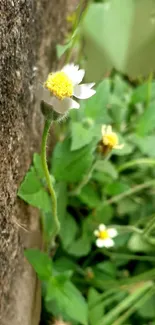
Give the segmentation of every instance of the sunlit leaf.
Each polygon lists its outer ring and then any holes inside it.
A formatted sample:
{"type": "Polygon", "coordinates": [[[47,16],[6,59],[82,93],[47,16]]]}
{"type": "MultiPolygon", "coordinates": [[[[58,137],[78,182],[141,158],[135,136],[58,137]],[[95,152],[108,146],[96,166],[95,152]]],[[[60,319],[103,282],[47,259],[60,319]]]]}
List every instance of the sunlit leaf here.
{"type": "Polygon", "coordinates": [[[47,254],[37,249],[29,249],[24,252],[25,255],[30,264],[32,265],[36,272],[38,276],[41,280],[47,280],[51,277],[52,273],[52,264],[51,260],[47,254]]]}
{"type": "Polygon", "coordinates": [[[51,278],[50,282],[48,284],[48,289],[46,297],[46,299],[47,305],[46,303],[47,309],[52,313],[54,309],[57,310],[58,315],[56,316],[59,316],[64,313],[70,318],[68,319],[74,320],[80,323],[80,324],[87,325],[88,311],[86,302],[79,290],[69,281],[65,281],[64,283],[60,283],[58,278],[54,277],[56,278],[51,278]],[[53,304],[50,303],[52,302],[53,304]]]}
{"type": "Polygon", "coordinates": [[[44,212],[48,212],[51,211],[51,203],[50,198],[48,194],[41,183],[41,182],[38,177],[34,168],[35,167],[31,167],[31,168],[27,174],[26,174],[25,178],[20,186],[19,190],[18,191],[18,196],[31,205],[40,209],[44,211],[44,212]]]}
{"type": "MultiPolygon", "coordinates": [[[[142,0],[140,1],[128,0],[127,4],[125,0],[112,0],[111,2],[105,3],[95,3],[91,4],[84,20],[83,28],[84,30],[84,35],[87,41],[90,40],[93,44],[95,49],[99,50],[106,59],[114,67],[118,70],[133,76],[147,74],[154,70],[155,66],[154,60],[155,52],[154,39],[155,41],[155,32],[154,15],[155,5],[153,1],[149,0],[142,0]],[[93,29],[92,26],[92,21],[93,23],[93,29]]],[[[92,56],[90,49],[87,53],[88,58],[92,56]]],[[[100,69],[102,70],[102,64],[100,69]]]]}
{"type": "Polygon", "coordinates": [[[66,139],[65,141],[57,144],[52,158],[52,171],[57,181],[62,181],[75,182],[80,181],[83,177],[83,176],[89,169],[92,163],[93,157],[92,150],[92,146],[87,146],[79,150],[73,151],[71,151],[70,146],[70,139],[66,139]]]}

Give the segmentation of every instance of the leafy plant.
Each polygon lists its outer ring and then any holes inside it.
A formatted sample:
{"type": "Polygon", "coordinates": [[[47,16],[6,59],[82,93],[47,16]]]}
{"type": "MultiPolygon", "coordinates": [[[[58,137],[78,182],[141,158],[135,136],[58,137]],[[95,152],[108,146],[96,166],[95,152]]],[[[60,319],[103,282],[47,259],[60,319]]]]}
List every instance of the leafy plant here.
{"type": "MultiPolygon", "coordinates": [[[[74,325],[100,325],[143,324],[150,321],[154,325],[155,317],[153,308],[155,293],[154,285],[155,275],[155,257],[154,253],[155,245],[155,204],[154,200],[155,188],[155,150],[154,142],[155,120],[154,116],[155,86],[152,76],[143,82],[136,80],[132,82],[128,77],[114,71],[111,75],[102,80],[95,86],[96,94],[87,100],[80,100],[80,110],[70,110],[68,119],[57,124],[57,116],[54,115],[55,130],[58,139],[53,152],[48,161],[50,176],[44,158],[47,136],[46,131],[43,139],[41,156],[34,153],[33,164],[18,190],[18,196],[26,202],[40,210],[43,239],[43,251],[32,249],[25,252],[26,257],[35,270],[42,283],[42,294],[46,311],[56,318],[60,318],[74,325]],[[105,240],[109,230],[118,235],[110,238],[112,245],[108,247],[105,240]],[[102,246],[97,244],[94,232],[101,235],[102,246]],[[112,145],[108,146],[107,138],[109,135],[107,125],[111,125],[110,138],[112,145]],[[51,200],[52,192],[56,193],[57,200],[51,200]],[[119,151],[118,144],[125,144],[119,151]]],[[[110,64],[106,62],[108,68],[114,65],[118,69],[124,72],[130,72],[128,59],[132,54],[132,41],[135,47],[138,33],[132,38],[131,26],[142,9],[142,4],[129,1],[129,7],[120,0],[108,2],[95,2],[85,9],[82,15],[82,28],[77,28],[77,21],[70,41],[62,47],[57,46],[58,56],[65,55],[70,59],[71,51],[76,43],[82,48],[82,36],[92,44],[85,44],[87,57],[79,55],[81,65],[85,63],[87,68],[98,55],[102,57],[109,55],[110,64]],[[126,21],[126,25],[123,31],[119,20],[122,16],[126,21]],[[116,46],[118,39],[113,37],[119,35],[120,46],[116,46]],[[100,30],[101,26],[104,30],[102,39],[100,30]],[[131,45],[127,42],[130,35],[131,45]]],[[[142,42],[138,43],[134,58],[135,62],[139,58],[140,44],[143,48],[153,32],[148,28],[142,42]]],[[[103,75],[102,65],[99,70],[95,67],[100,74],[95,77],[98,81],[103,75]]],[[[94,64],[91,71],[87,70],[86,79],[93,75],[94,64]]],[[[79,20],[81,16],[81,12],[78,6],[77,15],[79,20]]],[[[51,117],[51,110],[47,110],[51,117]]]]}

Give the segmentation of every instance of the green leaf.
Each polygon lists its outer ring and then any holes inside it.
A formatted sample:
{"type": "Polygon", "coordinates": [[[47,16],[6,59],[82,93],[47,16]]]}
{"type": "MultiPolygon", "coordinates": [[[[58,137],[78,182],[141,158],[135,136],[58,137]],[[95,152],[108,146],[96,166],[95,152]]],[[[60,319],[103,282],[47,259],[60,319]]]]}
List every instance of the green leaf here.
{"type": "Polygon", "coordinates": [[[67,190],[67,186],[66,183],[62,182],[58,182],[60,183],[57,183],[56,189],[57,197],[57,207],[58,205],[57,209],[60,223],[63,224],[64,224],[66,215],[66,211],[68,202],[67,190]]]}
{"type": "Polygon", "coordinates": [[[51,202],[48,194],[39,180],[34,167],[31,167],[31,168],[26,175],[24,180],[20,186],[19,190],[18,191],[18,196],[23,199],[23,200],[29,204],[42,210],[45,212],[50,212],[51,210],[51,202]]]}
{"type": "Polygon", "coordinates": [[[46,243],[46,244],[50,243],[51,238],[54,227],[55,226],[54,223],[51,213],[42,213],[41,216],[41,221],[43,232],[43,236],[46,243]]]}
{"type": "Polygon", "coordinates": [[[108,115],[107,107],[109,102],[110,94],[110,80],[108,79],[103,80],[98,86],[96,90],[96,94],[84,102],[81,101],[81,109],[85,110],[84,111],[84,115],[87,117],[91,118],[97,122],[101,124],[104,123],[110,123],[111,120],[109,116],[108,115]]]}
{"type": "Polygon", "coordinates": [[[72,241],[72,245],[68,248],[68,253],[77,257],[85,256],[89,253],[91,249],[91,245],[90,238],[85,234],[83,234],[80,238],[73,242],[72,241]]]}
{"type": "Polygon", "coordinates": [[[155,157],[155,144],[154,146],[155,140],[155,136],[151,135],[153,136],[145,136],[144,138],[136,136],[137,135],[133,135],[132,140],[133,143],[137,145],[137,146],[143,154],[144,154],[150,157],[155,157]]]}
{"type": "Polygon", "coordinates": [[[96,207],[100,202],[100,198],[95,187],[91,184],[87,184],[87,185],[83,187],[81,191],[79,196],[80,200],[91,208],[96,207]]]}
{"type": "Polygon", "coordinates": [[[90,325],[98,325],[104,314],[104,303],[102,300],[99,304],[98,300],[101,294],[100,294],[92,287],[91,286],[88,292],[88,305],[89,319],[90,325]]]}
{"type": "Polygon", "coordinates": [[[92,216],[93,220],[99,224],[102,223],[108,224],[111,220],[113,216],[114,212],[113,208],[111,207],[113,206],[107,205],[105,206],[101,207],[103,208],[98,207],[96,210],[95,214],[92,216]]]}
{"type": "Polygon", "coordinates": [[[61,223],[60,235],[62,244],[64,248],[65,249],[67,250],[71,245],[75,238],[78,230],[78,227],[76,222],[72,216],[68,213],[67,212],[66,217],[64,221],[62,225],[61,223]]]}
{"type": "Polygon", "coordinates": [[[63,54],[72,46],[72,41],[70,41],[70,42],[64,45],[57,44],[56,46],[57,56],[59,60],[63,54]]]}
{"type": "Polygon", "coordinates": [[[117,272],[117,270],[115,264],[114,264],[111,262],[110,262],[106,261],[108,262],[103,262],[96,264],[96,266],[98,269],[111,276],[114,278],[116,278],[117,272]]]}
{"type": "Polygon", "coordinates": [[[57,308],[57,312],[58,316],[62,315],[64,313],[72,320],[84,325],[87,325],[88,313],[87,305],[85,300],[78,289],[69,281],[67,281],[64,283],[59,283],[57,278],[52,277],[48,284],[47,289],[46,302],[48,303],[46,304],[48,311],[49,311],[53,313],[53,309],[54,311],[53,305],[49,304],[49,302],[53,302],[56,306],[57,308]]]}
{"type": "Polygon", "coordinates": [[[37,249],[29,249],[24,252],[24,253],[27,259],[31,265],[32,265],[38,276],[41,280],[47,280],[51,277],[52,273],[52,264],[51,260],[46,253],[42,252],[37,249]]]}
{"type": "Polygon", "coordinates": [[[33,161],[34,167],[36,171],[37,175],[40,179],[44,179],[45,178],[45,174],[43,168],[41,158],[39,154],[38,153],[34,153],[33,157],[33,161]]]}
{"type": "MultiPolygon", "coordinates": [[[[150,86],[149,83],[149,82],[150,81],[146,82],[137,87],[133,90],[132,99],[131,97],[132,104],[143,103],[141,102],[146,103],[148,99],[149,88],[150,86]]],[[[155,82],[152,82],[151,85],[151,95],[150,100],[155,100],[155,82]]]]}
{"type": "Polygon", "coordinates": [[[124,199],[118,202],[117,205],[117,211],[120,216],[127,215],[129,215],[133,213],[134,212],[136,212],[139,207],[138,203],[134,202],[133,199],[128,198],[124,198],[124,199]]]}
{"type": "Polygon", "coordinates": [[[66,257],[63,257],[63,256],[59,258],[54,261],[54,269],[58,272],[64,272],[70,270],[74,270],[72,271],[76,270],[76,264],[73,260],[66,257]]]}
{"type": "Polygon", "coordinates": [[[141,317],[150,319],[155,318],[155,295],[154,295],[148,299],[137,311],[140,316],[141,317]]]}
{"type": "Polygon", "coordinates": [[[145,110],[143,115],[141,117],[138,122],[137,129],[137,131],[138,135],[143,136],[147,134],[155,129],[155,102],[152,102],[145,110]]]}
{"type": "Polygon", "coordinates": [[[65,139],[65,141],[57,144],[55,148],[54,153],[52,159],[52,170],[55,177],[58,181],[76,182],[80,181],[83,177],[84,173],[85,175],[89,169],[91,165],[93,160],[93,156],[92,152],[93,148],[92,145],[88,146],[86,146],[83,148],[79,150],[73,151],[71,151],[70,146],[70,139],[65,139]]]}
{"type": "Polygon", "coordinates": [[[109,103],[110,109],[110,117],[111,115],[113,122],[114,120],[115,125],[119,131],[121,124],[122,123],[126,120],[126,116],[128,111],[128,107],[126,102],[125,104],[124,101],[119,98],[115,95],[112,94],[110,100],[110,105],[109,103]]]}
{"type": "Polygon", "coordinates": [[[111,280],[111,284],[115,282],[116,281],[115,278],[114,274],[109,273],[111,272],[106,271],[101,268],[98,268],[94,263],[94,266],[92,267],[94,275],[95,275],[94,278],[95,281],[96,279],[98,283],[98,280],[100,284],[101,282],[101,287],[98,287],[101,289],[103,284],[104,287],[104,283],[105,285],[108,280],[110,282],[111,280]]]}
{"type": "Polygon", "coordinates": [[[146,241],[143,236],[136,233],[133,233],[128,242],[128,247],[131,251],[136,252],[154,252],[154,246],[153,246],[146,242],[146,241]]]}
{"type": "MultiPolygon", "coordinates": [[[[107,312],[105,316],[102,320],[100,325],[110,325],[114,323],[118,324],[116,322],[119,316],[120,315],[129,310],[130,310],[130,306],[134,311],[134,305],[136,305],[140,298],[151,288],[152,284],[151,285],[149,281],[148,282],[144,282],[141,286],[137,288],[126,297],[124,296],[123,298],[124,293],[122,292],[119,293],[120,297],[121,297],[121,301],[107,312]]],[[[123,324],[122,322],[119,324],[123,324]]]]}
{"type": "Polygon", "coordinates": [[[26,194],[33,194],[39,191],[42,187],[40,182],[36,175],[34,167],[31,167],[31,168],[26,175],[24,180],[21,185],[19,191],[18,195],[22,194],[22,192],[26,194]]]}
{"type": "Polygon", "coordinates": [[[114,149],[112,152],[112,154],[114,154],[118,156],[122,156],[131,154],[133,151],[133,146],[130,144],[124,141],[126,140],[122,139],[124,138],[119,135],[119,142],[120,144],[124,144],[123,148],[119,150],[120,149],[114,149]]]}
{"type": "Polygon", "coordinates": [[[100,171],[106,174],[111,176],[111,178],[116,179],[118,177],[118,173],[115,167],[110,161],[98,160],[97,162],[96,160],[95,166],[95,170],[100,171]]]}
{"type": "Polygon", "coordinates": [[[118,75],[116,74],[113,79],[113,83],[114,87],[113,92],[116,97],[117,95],[117,98],[122,98],[120,99],[124,98],[124,94],[130,94],[131,92],[131,88],[129,84],[129,83],[126,82],[121,75],[118,75]]]}
{"type": "Polygon", "coordinates": [[[105,188],[106,184],[110,183],[112,178],[111,179],[110,175],[102,173],[103,172],[94,171],[93,175],[92,176],[93,180],[97,181],[99,184],[103,186],[103,184],[105,188]]]}
{"type": "Polygon", "coordinates": [[[116,249],[123,248],[123,250],[125,246],[126,248],[130,235],[130,233],[126,233],[128,232],[124,233],[123,233],[118,236],[114,239],[115,243],[115,245],[116,249]]]}
{"type": "Polygon", "coordinates": [[[72,140],[71,147],[71,151],[77,150],[83,147],[91,142],[93,138],[93,129],[91,128],[86,128],[80,123],[82,122],[72,122],[71,127],[72,140]]]}
{"type": "Polygon", "coordinates": [[[128,184],[122,182],[116,181],[115,182],[108,184],[105,189],[106,194],[111,195],[117,195],[124,192],[125,191],[126,191],[130,188],[128,184]]]}
{"type": "MultiPolygon", "coordinates": [[[[121,0],[112,0],[114,1],[103,3],[92,3],[89,7],[84,19],[82,28],[84,35],[86,44],[91,41],[92,47],[97,48],[98,53],[100,49],[100,57],[102,54],[103,64],[99,58],[97,58],[100,65],[100,70],[102,71],[102,65],[105,65],[104,61],[107,61],[107,71],[109,71],[109,65],[110,65],[119,71],[129,74],[135,77],[142,74],[147,75],[150,71],[154,71],[154,55],[155,57],[154,35],[155,27],[151,17],[154,13],[154,8],[151,1],[140,1],[128,0],[128,2],[121,0]],[[125,21],[124,28],[122,28],[122,21],[125,21]]],[[[89,61],[92,54],[88,47],[86,54],[89,61]]],[[[96,58],[94,55],[94,62],[96,62],[96,58]]]]}

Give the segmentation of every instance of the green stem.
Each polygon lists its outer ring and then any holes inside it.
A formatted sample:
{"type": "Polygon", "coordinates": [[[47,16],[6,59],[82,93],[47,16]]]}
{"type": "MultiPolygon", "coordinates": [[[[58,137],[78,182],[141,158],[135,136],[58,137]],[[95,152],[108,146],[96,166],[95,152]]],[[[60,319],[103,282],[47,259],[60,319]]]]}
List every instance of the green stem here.
{"type": "Polygon", "coordinates": [[[96,302],[90,303],[89,307],[92,309],[93,308],[97,306],[95,305],[97,305],[108,298],[112,295],[114,295],[117,291],[118,293],[118,288],[113,288],[115,289],[110,289],[105,292],[101,293],[99,297],[97,297],[99,298],[94,301],[96,302]]]}
{"type": "Polygon", "coordinates": [[[129,309],[130,306],[135,304],[141,296],[143,296],[145,292],[146,292],[151,288],[152,284],[151,282],[148,282],[144,284],[143,287],[138,288],[137,290],[132,293],[121,302],[115,307],[107,313],[104,317],[103,322],[101,322],[101,325],[108,325],[112,324],[112,323],[124,310],[129,309]]]}
{"type": "Polygon", "coordinates": [[[152,219],[151,219],[146,227],[143,231],[143,235],[148,235],[152,230],[155,226],[155,216],[153,215],[152,219]]]}
{"type": "Polygon", "coordinates": [[[118,172],[121,172],[129,168],[134,167],[138,165],[155,165],[155,159],[145,158],[141,158],[139,159],[133,160],[129,162],[123,164],[118,167],[118,172]]]}
{"type": "Polygon", "coordinates": [[[83,0],[80,0],[80,2],[77,9],[76,17],[75,22],[73,27],[72,36],[73,38],[72,45],[68,50],[66,57],[65,63],[66,62],[67,64],[70,60],[72,52],[73,47],[74,48],[76,41],[76,37],[75,32],[78,26],[80,20],[83,3],[83,0]],[[74,35],[74,37],[73,36],[74,35]]]}
{"type": "Polygon", "coordinates": [[[89,181],[90,180],[95,167],[96,167],[96,161],[92,166],[90,170],[87,175],[84,176],[80,184],[72,191],[70,191],[69,195],[72,196],[74,196],[79,195],[82,189],[89,181]]]}
{"type": "Polygon", "coordinates": [[[154,288],[150,288],[149,291],[144,292],[144,293],[134,305],[127,310],[123,315],[119,317],[120,318],[116,320],[112,325],[119,325],[124,324],[124,323],[136,310],[136,309],[140,307],[153,295],[155,290],[154,288]]]}
{"type": "Polygon", "coordinates": [[[123,286],[127,286],[131,285],[131,286],[136,283],[143,281],[154,280],[155,278],[155,269],[154,269],[147,271],[138,275],[134,276],[130,278],[117,281],[112,280],[104,281],[104,282],[98,279],[96,279],[93,283],[96,288],[99,288],[104,290],[110,288],[121,288],[123,286]]]}
{"type": "Polygon", "coordinates": [[[50,119],[46,119],[45,122],[42,138],[41,153],[41,158],[44,171],[47,184],[50,194],[52,202],[52,209],[55,226],[55,228],[52,234],[51,242],[53,241],[55,237],[58,233],[60,229],[60,225],[57,214],[57,200],[55,192],[51,182],[50,174],[48,168],[47,161],[46,148],[48,136],[49,131],[51,126],[52,120],[50,119]]]}
{"type": "MultiPolygon", "coordinates": [[[[69,195],[72,196],[74,196],[79,195],[82,189],[90,180],[92,176],[92,174],[97,165],[98,161],[97,159],[91,167],[87,175],[84,176],[82,180],[78,185],[73,191],[70,191],[69,195]]],[[[110,160],[109,159],[111,155],[111,152],[104,158],[104,161],[110,160]]]]}
{"type": "Polygon", "coordinates": [[[150,187],[155,185],[155,180],[151,180],[149,181],[148,181],[142,184],[140,184],[122,193],[115,196],[108,200],[104,201],[104,203],[98,208],[102,208],[103,206],[119,202],[120,200],[124,199],[124,198],[134,194],[142,190],[150,187]]]}
{"type": "Polygon", "coordinates": [[[104,256],[105,255],[109,257],[113,260],[125,260],[123,259],[132,260],[149,261],[155,262],[155,258],[152,254],[152,256],[146,255],[140,256],[142,255],[127,254],[123,253],[111,252],[105,249],[103,250],[102,248],[102,252],[104,252],[104,256]]]}
{"type": "Polygon", "coordinates": [[[134,232],[140,234],[144,233],[142,232],[144,231],[132,225],[128,225],[124,226],[120,225],[114,225],[115,228],[119,231],[124,233],[125,232],[134,232]]]}

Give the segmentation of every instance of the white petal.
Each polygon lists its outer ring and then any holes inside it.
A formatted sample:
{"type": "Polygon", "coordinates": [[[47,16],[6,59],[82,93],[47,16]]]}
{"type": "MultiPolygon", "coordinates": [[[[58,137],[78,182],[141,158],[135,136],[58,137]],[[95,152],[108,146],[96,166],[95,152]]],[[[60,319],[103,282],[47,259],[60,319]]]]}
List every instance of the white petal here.
{"type": "Polygon", "coordinates": [[[79,69],[81,70],[78,70],[75,76],[73,77],[75,78],[72,78],[73,83],[76,85],[78,85],[80,82],[81,84],[81,82],[83,79],[85,74],[85,70],[83,69],[79,69]]]}
{"type": "Polygon", "coordinates": [[[57,112],[61,114],[65,114],[69,109],[75,108],[79,108],[80,106],[77,102],[70,98],[66,98],[62,100],[60,100],[55,97],[51,97],[51,99],[50,103],[53,107],[53,109],[57,112]]]}
{"type": "Polygon", "coordinates": [[[72,63],[65,65],[62,69],[61,71],[65,72],[65,73],[71,80],[72,75],[76,74],[79,68],[79,66],[76,66],[72,63]]]}
{"type": "Polygon", "coordinates": [[[108,238],[104,240],[104,246],[107,247],[107,248],[115,246],[114,245],[114,241],[110,238],[108,238]]]}
{"type": "Polygon", "coordinates": [[[104,240],[99,238],[96,240],[96,246],[100,248],[103,247],[104,247],[104,240]]]}
{"type": "Polygon", "coordinates": [[[45,89],[42,85],[39,85],[37,89],[37,95],[36,95],[39,100],[43,100],[45,102],[50,105],[52,105],[51,103],[52,97],[49,91],[50,90],[45,89]]]}
{"type": "Polygon", "coordinates": [[[104,224],[100,224],[99,227],[99,231],[104,231],[106,228],[104,224]]]}
{"type": "Polygon", "coordinates": [[[87,83],[86,85],[90,88],[91,88],[96,84],[94,83],[87,83]]]}
{"type": "Polygon", "coordinates": [[[72,81],[74,85],[75,85],[79,84],[82,80],[84,76],[85,72],[85,70],[81,69],[79,71],[79,67],[78,65],[74,65],[72,62],[71,64],[67,64],[67,65],[63,67],[62,72],[63,70],[72,81]]]}
{"type": "Polygon", "coordinates": [[[95,230],[94,233],[95,236],[99,236],[99,230],[95,230]]]}
{"type": "Polygon", "coordinates": [[[70,98],[69,101],[70,99],[70,105],[69,109],[79,109],[80,105],[78,102],[70,98]]]}
{"type": "Polygon", "coordinates": [[[107,231],[110,237],[113,238],[117,236],[118,234],[117,230],[114,228],[110,228],[108,229],[107,230],[107,231]]]}
{"type": "Polygon", "coordinates": [[[59,113],[62,114],[66,113],[68,110],[70,105],[70,101],[69,103],[70,98],[65,98],[64,100],[60,100],[55,97],[52,97],[51,101],[51,105],[52,105],[54,110],[59,113]]]}
{"type": "Polygon", "coordinates": [[[81,85],[76,85],[74,88],[74,90],[73,95],[78,98],[81,99],[86,99],[94,95],[96,92],[93,88],[92,90],[89,86],[88,87],[86,83],[85,85],[83,84],[81,85]]]}
{"type": "Polygon", "coordinates": [[[67,74],[74,71],[74,72],[77,71],[78,71],[79,67],[78,65],[74,65],[74,63],[71,63],[67,64],[63,67],[61,71],[63,71],[67,74]]]}
{"type": "Polygon", "coordinates": [[[106,125],[102,125],[101,132],[103,137],[105,135],[106,131],[106,125]]]}
{"type": "Polygon", "coordinates": [[[106,133],[112,133],[112,129],[111,125],[108,125],[107,128],[106,133]]]}

